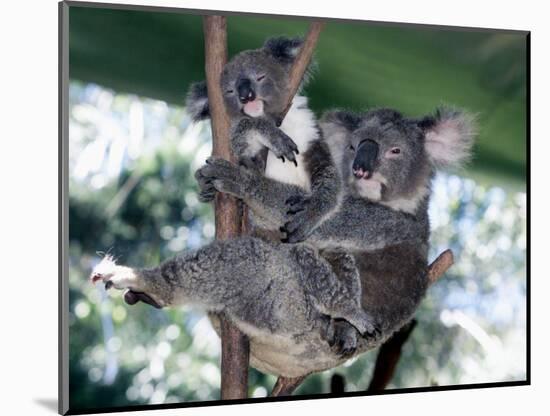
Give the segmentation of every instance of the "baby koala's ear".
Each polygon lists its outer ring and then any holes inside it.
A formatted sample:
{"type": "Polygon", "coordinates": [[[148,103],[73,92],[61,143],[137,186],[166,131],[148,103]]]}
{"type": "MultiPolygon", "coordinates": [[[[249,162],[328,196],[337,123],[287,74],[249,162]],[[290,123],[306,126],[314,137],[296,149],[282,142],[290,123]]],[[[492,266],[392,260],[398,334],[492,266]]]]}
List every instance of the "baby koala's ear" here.
{"type": "Polygon", "coordinates": [[[192,83],[187,94],[185,102],[186,111],[189,113],[193,121],[195,122],[206,119],[210,117],[209,110],[208,97],[207,90],[207,86],[205,81],[192,83]]]}
{"type": "Polygon", "coordinates": [[[476,128],[475,118],[472,114],[459,110],[447,107],[439,107],[433,115],[427,116],[417,121],[418,126],[424,131],[425,141],[425,149],[431,161],[436,168],[458,168],[470,159],[472,149],[475,137],[477,133],[476,128]]]}
{"type": "Polygon", "coordinates": [[[266,52],[282,63],[287,64],[291,64],[296,57],[303,43],[303,39],[298,37],[294,38],[290,38],[282,36],[270,38],[264,43],[263,48],[266,52]]]}

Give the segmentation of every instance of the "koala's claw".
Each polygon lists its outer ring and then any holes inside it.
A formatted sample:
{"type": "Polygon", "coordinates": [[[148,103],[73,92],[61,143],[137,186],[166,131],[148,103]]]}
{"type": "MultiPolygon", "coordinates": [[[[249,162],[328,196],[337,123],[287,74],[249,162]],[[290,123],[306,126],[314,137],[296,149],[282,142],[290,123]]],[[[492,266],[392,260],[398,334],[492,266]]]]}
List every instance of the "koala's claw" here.
{"type": "Polygon", "coordinates": [[[305,240],[309,235],[314,227],[310,223],[305,217],[306,211],[302,210],[301,212],[294,213],[293,219],[280,228],[280,231],[286,234],[286,237],[280,241],[287,243],[297,243],[305,240]]]}
{"type": "Polygon", "coordinates": [[[337,340],[334,347],[334,352],[338,355],[342,357],[347,357],[351,356],[356,352],[357,348],[357,340],[355,336],[347,336],[337,340]]]}
{"type": "Polygon", "coordinates": [[[281,232],[287,233],[284,242],[297,243],[305,240],[317,226],[319,219],[315,212],[310,209],[312,205],[311,198],[301,195],[293,195],[286,200],[285,204],[288,208],[286,212],[290,219],[281,228],[281,232]]]}
{"type": "Polygon", "coordinates": [[[216,192],[221,192],[230,194],[238,198],[242,198],[242,188],[243,182],[247,176],[247,170],[240,167],[224,159],[210,157],[207,161],[205,165],[198,169],[195,175],[201,189],[199,196],[199,200],[203,202],[209,202],[214,199],[216,192]]]}
{"type": "Polygon", "coordinates": [[[373,340],[377,340],[381,337],[382,333],[382,332],[379,326],[375,324],[373,330],[368,332],[362,336],[366,337],[364,338],[368,338],[373,340]]]}
{"type": "Polygon", "coordinates": [[[278,133],[271,137],[270,142],[268,145],[269,149],[275,154],[277,158],[281,159],[284,163],[286,158],[287,159],[294,163],[297,167],[296,155],[298,154],[298,147],[290,137],[280,130],[278,130],[278,133]]]}
{"type": "Polygon", "coordinates": [[[371,337],[375,334],[380,331],[374,319],[367,313],[361,310],[359,314],[354,317],[353,322],[349,321],[359,332],[363,337],[367,338],[371,337]]]}

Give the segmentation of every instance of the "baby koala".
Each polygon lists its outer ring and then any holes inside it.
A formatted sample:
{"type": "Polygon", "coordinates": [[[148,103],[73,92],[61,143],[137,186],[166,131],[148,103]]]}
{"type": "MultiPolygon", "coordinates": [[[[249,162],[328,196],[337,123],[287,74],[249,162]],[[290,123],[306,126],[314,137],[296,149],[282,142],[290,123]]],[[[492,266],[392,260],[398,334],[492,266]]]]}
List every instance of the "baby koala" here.
{"type": "MultiPolygon", "coordinates": [[[[341,181],[328,147],[319,128],[314,113],[307,107],[307,97],[296,95],[286,116],[278,128],[279,118],[285,104],[289,72],[302,43],[300,38],[277,37],[267,40],[262,48],[243,51],[232,58],[226,65],[222,73],[221,86],[224,95],[225,105],[231,121],[231,135],[232,147],[241,167],[264,172],[266,177],[280,183],[284,189],[283,194],[270,196],[283,208],[284,218],[271,218],[271,212],[253,209],[252,222],[256,229],[287,233],[284,242],[295,243],[305,240],[318,225],[336,210],[341,199],[341,181]],[[266,163],[263,167],[263,149],[268,149],[266,163]]],[[[186,106],[195,122],[210,117],[206,84],[201,82],[192,85],[187,97],[186,106]]],[[[201,187],[200,199],[204,202],[212,201],[216,191],[207,167],[197,172],[196,177],[201,187]]],[[[303,87],[309,75],[308,71],[301,82],[303,87]]]]}

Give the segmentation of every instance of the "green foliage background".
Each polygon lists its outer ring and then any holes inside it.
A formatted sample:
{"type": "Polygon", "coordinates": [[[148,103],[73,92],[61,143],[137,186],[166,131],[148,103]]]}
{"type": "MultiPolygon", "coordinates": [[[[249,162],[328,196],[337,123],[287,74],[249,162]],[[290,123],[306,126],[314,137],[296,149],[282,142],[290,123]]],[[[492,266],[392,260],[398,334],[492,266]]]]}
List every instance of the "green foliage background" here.
{"type": "MultiPolygon", "coordinates": [[[[307,90],[312,108],[318,112],[335,107],[358,109],[386,106],[398,109],[412,116],[423,115],[442,103],[449,103],[477,113],[480,121],[480,134],[470,174],[504,183],[512,181],[521,187],[526,174],[526,76],[527,33],[518,32],[498,32],[367,22],[347,22],[335,20],[327,22],[316,49],[319,70],[307,90]]],[[[122,92],[131,92],[181,105],[190,82],[204,79],[204,44],[201,16],[197,14],[118,10],[80,7],[72,7],[69,14],[70,26],[70,78],[101,84],[122,92]]],[[[261,47],[266,38],[279,35],[303,36],[309,23],[305,18],[281,18],[233,15],[228,17],[228,43],[230,56],[242,50],[261,47]]]]}

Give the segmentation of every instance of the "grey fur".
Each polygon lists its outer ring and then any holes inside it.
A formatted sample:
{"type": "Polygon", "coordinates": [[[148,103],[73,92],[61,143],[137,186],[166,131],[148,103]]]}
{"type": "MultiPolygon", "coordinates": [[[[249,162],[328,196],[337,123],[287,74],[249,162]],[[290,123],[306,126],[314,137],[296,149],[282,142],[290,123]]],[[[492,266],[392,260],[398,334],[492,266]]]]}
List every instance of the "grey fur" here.
{"type": "MultiPolygon", "coordinates": [[[[195,252],[177,257],[156,268],[137,270],[107,262],[94,270],[93,279],[108,282],[115,288],[147,293],[161,306],[185,303],[198,304],[210,311],[225,311],[251,340],[251,365],[262,371],[289,377],[295,377],[337,366],[349,358],[379,345],[410,319],[424,295],[427,287],[427,261],[429,226],[427,210],[429,195],[424,196],[412,213],[391,208],[389,197],[414,198],[415,191],[426,186],[432,177],[435,163],[447,157],[442,153],[430,154],[424,142],[426,133],[436,127],[444,139],[451,138],[452,144],[442,140],[448,151],[456,147],[456,140],[468,140],[459,133],[446,131],[459,123],[432,124],[425,126],[422,122],[406,119],[397,113],[375,111],[357,115],[361,123],[349,124],[329,113],[324,119],[325,129],[344,128],[343,137],[338,137],[340,150],[368,131],[369,137],[384,146],[390,143],[413,151],[402,154],[402,159],[392,159],[393,168],[383,159],[385,152],[380,152],[379,166],[388,176],[388,189],[380,201],[371,201],[356,194],[354,183],[350,180],[347,194],[338,210],[311,234],[306,243],[291,245],[267,242],[251,237],[213,243],[195,252]],[[424,172],[412,182],[418,189],[405,189],[401,179],[389,180],[389,174],[402,170],[424,172]],[[371,332],[368,337],[360,335],[355,328],[371,332]],[[407,147],[416,140],[425,147],[407,147]],[[359,292],[363,313],[358,307],[359,292]],[[353,258],[341,251],[352,251],[353,258]]],[[[269,180],[258,173],[220,160],[213,160],[205,169],[217,190],[230,192],[248,203],[253,209],[271,213],[273,222],[282,225],[286,218],[285,207],[276,200],[305,192],[298,187],[291,187],[269,180]]],[[[350,164],[341,163],[342,173],[349,178],[350,164]]]]}
{"type": "MultiPolygon", "coordinates": [[[[376,110],[361,114],[338,111],[327,113],[322,120],[322,126],[347,185],[347,193],[338,211],[324,222],[311,235],[306,242],[321,250],[322,256],[329,260],[334,250],[347,250],[353,253],[361,276],[362,306],[374,318],[382,333],[377,338],[359,339],[346,323],[339,322],[334,329],[338,352],[345,354],[364,350],[382,342],[409,320],[425,293],[428,283],[426,279],[429,232],[428,206],[430,182],[436,167],[456,165],[466,160],[469,151],[451,154],[458,148],[468,151],[472,144],[472,118],[465,113],[440,109],[435,114],[418,120],[408,119],[393,110],[376,110]],[[373,173],[383,175],[385,183],[379,199],[372,201],[358,192],[359,181],[351,173],[358,143],[366,138],[377,141],[381,150],[373,173]],[[441,145],[433,155],[426,141],[426,135],[438,132],[431,140],[438,140],[441,145]],[[397,147],[401,149],[400,157],[385,157],[391,149],[397,147]]],[[[282,200],[299,196],[302,191],[273,181],[255,172],[236,167],[225,161],[213,160],[200,172],[209,177],[217,190],[229,193],[245,201],[255,212],[272,221],[271,226],[277,226],[286,220],[282,200]]],[[[333,265],[335,274],[343,278],[337,268],[333,265]]]]}
{"type": "MultiPolygon", "coordinates": [[[[282,226],[284,241],[294,243],[305,240],[316,227],[336,209],[340,199],[342,184],[328,147],[313,118],[314,127],[292,125],[277,127],[276,122],[285,104],[287,81],[291,66],[303,42],[300,38],[275,37],[267,40],[262,48],[244,51],[233,57],[225,66],[222,74],[221,85],[227,110],[231,120],[231,137],[232,147],[240,165],[260,171],[266,167],[261,164],[262,150],[266,148],[282,161],[293,162],[298,168],[294,175],[301,178],[307,178],[306,183],[298,184],[302,191],[300,196],[291,191],[296,187],[278,179],[278,187],[284,188],[284,194],[288,194],[287,198],[277,201],[284,215],[277,227],[272,227],[268,212],[255,211],[252,219],[260,234],[266,230],[277,231],[282,226]],[[239,85],[245,81],[247,88],[263,106],[261,114],[250,116],[240,98],[239,85]],[[289,130],[309,137],[288,137],[289,130]]],[[[192,84],[187,97],[186,106],[194,120],[200,120],[208,117],[208,99],[205,83],[192,84]]],[[[204,202],[211,201],[216,191],[208,174],[212,170],[207,167],[195,175],[201,187],[199,199],[204,202]]],[[[296,97],[285,121],[294,118],[293,114],[304,114],[306,125],[314,115],[307,109],[304,98],[296,97]]],[[[306,82],[311,71],[307,71],[301,84],[306,82]]],[[[268,176],[272,169],[267,168],[268,176]]],[[[283,165],[284,170],[291,171],[283,165]]]]}

